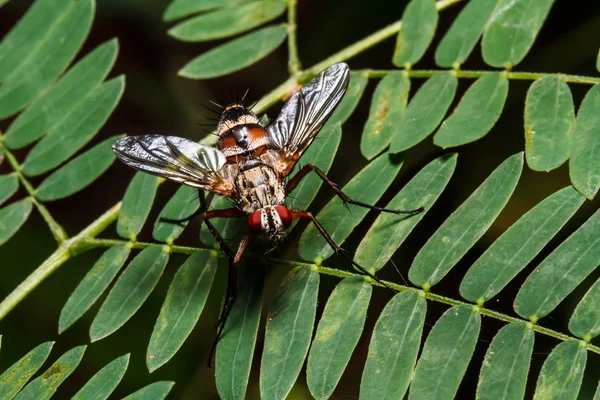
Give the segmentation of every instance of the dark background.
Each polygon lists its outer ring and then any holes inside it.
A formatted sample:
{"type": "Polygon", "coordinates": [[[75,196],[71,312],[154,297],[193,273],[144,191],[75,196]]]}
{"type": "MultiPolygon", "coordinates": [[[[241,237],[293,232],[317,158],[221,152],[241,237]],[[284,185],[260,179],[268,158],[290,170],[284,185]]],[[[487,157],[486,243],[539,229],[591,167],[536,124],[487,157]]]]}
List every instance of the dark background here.
{"type": "MultiPolygon", "coordinates": [[[[205,134],[200,126],[210,114],[201,106],[218,95],[226,97],[232,85],[250,89],[248,97],[252,102],[287,78],[287,47],[283,47],[253,66],[222,78],[196,82],[178,77],[176,72],[193,57],[223,41],[206,43],[182,43],[165,34],[172,25],[160,19],[168,0],[99,0],[92,32],[80,54],[85,54],[101,43],[115,36],[119,38],[119,59],[110,76],[126,74],[126,90],[121,103],[90,146],[114,134],[172,134],[200,140],[205,134]]],[[[69,398],[106,363],[127,352],[132,352],[129,369],[113,397],[118,398],[157,380],[175,380],[170,398],[217,398],[212,370],[206,369],[206,356],[215,334],[214,327],[225,283],[225,271],[220,270],[200,321],[178,354],[169,363],[150,375],[144,364],[145,348],[172,276],[184,258],[174,255],[159,285],[138,313],[119,332],[89,346],[79,367],[60,388],[55,398],[69,398]]],[[[484,139],[458,148],[458,166],[445,192],[393,258],[405,277],[416,253],[436,229],[505,158],[523,150],[523,106],[529,81],[511,81],[509,96],[500,121],[484,139]]],[[[58,316],[66,299],[102,252],[97,249],[70,260],[42,284],[0,323],[2,338],[0,372],[42,341],[58,340],[44,369],[67,349],[89,342],[88,328],[101,302],[61,336],[57,335],[58,316]]],[[[399,19],[406,1],[298,0],[298,36],[300,57],[306,68],[371,33],[399,19]]],[[[598,76],[595,66],[599,45],[600,3],[559,0],[554,6],[534,46],[516,71],[553,72],[598,76]]],[[[549,173],[533,172],[526,167],[515,193],[493,226],[442,282],[434,287],[435,293],[458,298],[458,286],[467,269],[488,246],[518,218],[545,197],[569,184],[567,165],[549,173]]],[[[72,197],[47,204],[51,212],[72,236],[121,199],[133,172],[117,162],[98,182],[72,197]]],[[[0,297],[5,297],[55,249],[55,242],[40,216],[35,211],[16,236],[0,248],[0,297]]],[[[366,164],[359,151],[359,143],[376,80],[371,81],[355,113],[344,126],[343,139],[329,177],[342,185],[366,164]]],[[[373,293],[365,331],[333,398],[356,399],[371,331],[377,317],[392,294],[378,287],[373,293]]],[[[486,306],[513,316],[512,301],[524,278],[540,261],[598,208],[598,200],[586,203],[544,251],[496,298],[486,306]]],[[[434,147],[430,137],[407,153],[405,166],[380,203],[385,204],[422,166],[447,151],[434,147]]],[[[457,398],[474,398],[479,369],[489,343],[503,323],[484,317],[478,345],[457,398]]],[[[600,276],[597,270],[540,324],[567,333],[567,320],[584,293],[600,276]]],[[[348,61],[351,68],[392,68],[393,38],[348,61]]],[[[528,397],[532,396],[540,367],[557,340],[537,334],[528,387],[528,397]]],[[[14,0],[0,9],[0,36],[6,34],[31,2],[14,0]]],[[[600,376],[598,355],[589,353],[581,399],[591,398],[600,376]]],[[[265,304],[269,305],[278,284],[287,271],[286,267],[271,267],[267,276],[265,304]]],[[[151,221],[176,189],[175,183],[161,185],[150,219],[151,221]]],[[[376,216],[371,212],[343,246],[353,250],[376,216]]],[[[461,8],[461,4],[441,13],[435,43],[439,40],[461,8]]],[[[447,307],[429,302],[424,337],[447,307]]],[[[301,229],[297,229],[276,256],[296,260],[295,247],[301,229]]],[[[318,314],[338,278],[321,276],[318,314]]],[[[190,225],[177,244],[197,245],[198,223],[190,225]]],[[[463,69],[486,69],[478,46],[463,69]]],[[[258,398],[258,355],[250,379],[249,398],[258,398]]],[[[302,374],[290,398],[310,398],[302,374]]],[[[570,85],[577,107],[590,85],[570,85]]],[[[433,68],[434,45],[414,68],[433,68]]],[[[317,212],[332,196],[325,188],[310,208],[317,212]]],[[[381,278],[402,282],[392,267],[382,270],[381,278]]],[[[147,223],[138,240],[151,241],[151,223],[147,223]]],[[[461,80],[454,104],[472,82],[461,80]]],[[[325,265],[347,268],[343,260],[332,257],[325,265]]],[[[108,228],[101,237],[116,237],[114,226],[108,228]]],[[[423,81],[414,79],[410,93],[414,93],[423,81]]],[[[262,324],[257,347],[262,349],[262,324]]],[[[5,130],[10,121],[1,121],[0,129],[5,130]]],[[[22,161],[28,149],[16,153],[22,161]]],[[[278,110],[272,109],[268,113],[272,119],[278,110]]],[[[0,173],[9,171],[3,164],[0,173]]]]}

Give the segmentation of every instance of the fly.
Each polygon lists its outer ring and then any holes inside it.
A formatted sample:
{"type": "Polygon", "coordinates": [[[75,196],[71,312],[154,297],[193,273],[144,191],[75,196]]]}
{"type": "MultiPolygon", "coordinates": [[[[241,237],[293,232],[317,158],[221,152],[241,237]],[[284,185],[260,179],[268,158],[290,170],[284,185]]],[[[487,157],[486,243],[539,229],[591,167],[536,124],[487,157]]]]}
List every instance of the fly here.
{"type": "Polygon", "coordinates": [[[356,263],[346,251],[335,243],[310,211],[292,210],[285,206],[286,198],[307,174],[314,171],[344,202],[383,212],[412,215],[422,212],[423,208],[412,210],[392,210],[370,205],[350,199],[316,165],[308,164],[303,167],[286,183],[286,179],[341,100],[347,89],[349,80],[349,67],[343,62],[329,67],[307,83],[286,102],[276,120],[265,128],[254,113],[243,105],[234,103],[223,108],[217,127],[218,140],[217,147],[205,146],[181,137],[156,135],[132,136],[117,140],[112,147],[118,158],[130,167],[193,187],[215,193],[232,199],[236,207],[220,210],[202,210],[182,220],[167,220],[167,222],[180,223],[200,216],[229,260],[228,284],[217,330],[217,335],[209,356],[210,363],[236,296],[236,267],[253,237],[262,234],[274,247],[283,240],[292,220],[303,218],[311,220],[334,251],[347,259],[357,270],[385,286],[389,287],[364,268],[356,263]],[[214,218],[236,218],[247,217],[249,230],[242,239],[236,252],[232,251],[210,221],[214,218]]]}

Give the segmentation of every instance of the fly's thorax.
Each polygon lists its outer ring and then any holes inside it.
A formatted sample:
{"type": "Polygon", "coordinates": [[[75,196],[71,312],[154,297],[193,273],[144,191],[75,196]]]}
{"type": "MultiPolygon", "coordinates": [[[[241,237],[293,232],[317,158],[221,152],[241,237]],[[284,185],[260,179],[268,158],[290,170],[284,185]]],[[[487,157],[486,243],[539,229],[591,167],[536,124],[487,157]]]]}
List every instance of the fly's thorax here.
{"type": "Polygon", "coordinates": [[[257,116],[246,108],[238,104],[233,104],[226,107],[222,114],[217,128],[218,136],[218,147],[224,154],[231,163],[237,162],[242,158],[249,155],[259,155],[266,149],[269,142],[268,136],[264,127],[260,125],[257,116]]]}
{"type": "Polygon", "coordinates": [[[278,176],[273,169],[261,162],[261,160],[253,157],[245,157],[239,164],[239,172],[235,180],[235,183],[238,195],[238,203],[241,207],[243,211],[249,214],[269,206],[282,205],[285,201],[285,190],[283,181],[278,176]]]}

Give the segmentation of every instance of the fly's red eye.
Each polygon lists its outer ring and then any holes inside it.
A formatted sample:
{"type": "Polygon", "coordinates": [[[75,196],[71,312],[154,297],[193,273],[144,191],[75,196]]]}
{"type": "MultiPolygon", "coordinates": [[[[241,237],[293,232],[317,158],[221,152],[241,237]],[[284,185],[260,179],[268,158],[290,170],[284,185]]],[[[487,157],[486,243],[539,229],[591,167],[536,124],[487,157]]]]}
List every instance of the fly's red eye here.
{"type": "Polygon", "coordinates": [[[261,216],[262,212],[259,210],[254,212],[253,212],[248,219],[248,224],[250,229],[255,232],[261,232],[261,216]]]}
{"type": "Polygon", "coordinates": [[[290,211],[287,207],[279,205],[278,205],[274,207],[280,218],[283,224],[286,228],[289,227],[292,221],[292,216],[290,211]]]}

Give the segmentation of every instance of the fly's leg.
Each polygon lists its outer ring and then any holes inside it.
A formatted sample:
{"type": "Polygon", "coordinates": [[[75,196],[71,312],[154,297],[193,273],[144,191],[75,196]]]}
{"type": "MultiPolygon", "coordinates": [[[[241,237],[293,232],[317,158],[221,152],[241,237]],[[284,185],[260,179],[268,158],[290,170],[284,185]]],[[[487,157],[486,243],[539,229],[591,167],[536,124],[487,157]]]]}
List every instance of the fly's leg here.
{"type": "Polygon", "coordinates": [[[181,226],[185,223],[190,221],[190,220],[194,219],[202,214],[207,210],[206,201],[204,194],[204,191],[198,189],[199,199],[200,204],[199,209],[187,217],[180,219],[160,218],[160,222],[175,224],[181,226]]]}
{"type": "Polygon", "coordinates": [[[344,249],[336,244],[323,227],[314,216],[311,212],[305,211],[291,210],[292,218],[294,219],[303,218],[307,218],[311,220],[315,225],[321,234],[336,253],[341,255],[352,264],[355,269],[356,269],[364,275],[369,277],[385,287],[395,292],[397,291],[391,287],[387,284],[379,279],[374,275],[366,269],[355,262],[350,254],[344,249]]]}
{"type": "Polygon", "coordinates": [[[424,211],[424,207],[413,210],[393,210],[371,205],[351,199],[341,191],[338,185],[332,181],[317,167],[311,164],[307,164],[286,184],[286,194],[291,193],[299,183],[309,172],[314,171],[344,202],[355,205],[378,211],[396,214],[406,214],[411,215],[418,214],[424,211]]]}

